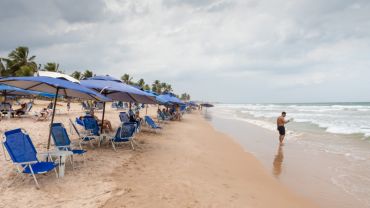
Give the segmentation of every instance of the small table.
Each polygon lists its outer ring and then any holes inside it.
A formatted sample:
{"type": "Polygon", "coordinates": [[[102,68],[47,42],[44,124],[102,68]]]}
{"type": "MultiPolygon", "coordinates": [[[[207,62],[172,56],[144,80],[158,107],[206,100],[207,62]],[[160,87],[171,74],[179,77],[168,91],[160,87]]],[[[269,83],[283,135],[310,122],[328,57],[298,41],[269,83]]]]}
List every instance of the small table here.
{"type": "Polygon", "coordinates": [[[57,150],[55,151],[51,151],[43,153],[39,153],[44,157],[44,159],[51,157],[59,157],[58,170],[58,174],[59,178],[60,178],[64,177],[65,167],[65,161],[68,156],[72,156],[73,154],[73,152],[71,151],[65,151],[57,150]]]}

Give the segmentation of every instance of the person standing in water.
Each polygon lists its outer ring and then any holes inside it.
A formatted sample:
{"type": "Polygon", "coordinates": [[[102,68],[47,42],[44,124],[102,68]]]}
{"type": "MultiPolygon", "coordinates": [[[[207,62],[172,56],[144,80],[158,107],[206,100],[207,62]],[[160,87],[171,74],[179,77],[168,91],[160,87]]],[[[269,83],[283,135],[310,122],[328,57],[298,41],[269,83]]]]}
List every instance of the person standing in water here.
{"type": "Polygon", "coordinates": [[[285,120],[286,114],[286,112],[282,112],[281,117],[280,115],[277,119],[277,129],[279,132],[279,139],[280,143],[284,143],[283,142],[285,135],[285,124],[291,121],[289,120],[285,120]]]}

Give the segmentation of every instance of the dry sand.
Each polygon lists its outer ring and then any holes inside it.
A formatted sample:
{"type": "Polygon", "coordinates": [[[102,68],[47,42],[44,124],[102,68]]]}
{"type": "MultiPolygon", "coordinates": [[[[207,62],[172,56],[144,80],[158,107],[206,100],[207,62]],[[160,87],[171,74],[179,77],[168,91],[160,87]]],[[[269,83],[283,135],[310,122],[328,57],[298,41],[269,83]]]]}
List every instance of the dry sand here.
{"type": "MultiPolygon", "coordinates": [[[[71,167],[68,163],[65,178],[56,179],[54,172],[37,177],[42,189],[37,190],[31,177],[17,178],[9,161],[0,160],[1,167],[0,176],[0,207],[172,207],[313,207],[312,203],[294,194],[273,178],[251,154],[247,153],[229,137],[214,130],[208,122],[196,111],[191,114],[186,114],[181,122],[169,122],[163,125],[163,130],[158,133],[151,132],[147,127],[135,137],[140,146],[136,151],[132,151],[128,145],[123,145],[115,153],[109,145],[104,145],[100,148],[84,147],[88,150],[85,165],[80,158],[76,158],[77,166],[73,172],[71,167]]],[[[48,121],[37,122],[31,118],[1,120],[0,129],[3,133],[6,130],[22,126],[28,131],[38,151],[41,152],[45,149],[48,132],[48,121]]],[[[58,106],[60,110],[55,122],[63,122],[69,131],[68,118],[74,118],[82,113],[80,105],[72,103],[72,111],[67,114],[64,106],[58,106]]],[[[118,112],[108,108],[107,117],[112,122],[115,129],[119,124],[118,112]]],[[[47,104],[45,102],[37,101],[36,111],[47,104]]],[[[155,108],[151,108],[148,113],[153,115],[155,108]]],[[[75,135],[69,135],[76,141],[75,135]]],[[[146,114],[144,109],[141,114],[146,114]]]]}

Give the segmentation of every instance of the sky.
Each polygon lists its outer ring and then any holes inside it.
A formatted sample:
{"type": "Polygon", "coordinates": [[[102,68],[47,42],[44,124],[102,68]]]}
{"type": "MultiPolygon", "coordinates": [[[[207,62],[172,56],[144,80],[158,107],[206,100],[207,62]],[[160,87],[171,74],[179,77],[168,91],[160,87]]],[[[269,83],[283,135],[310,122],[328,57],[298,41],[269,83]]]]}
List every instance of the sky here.
{"type": "Polygon", "coordinates": [[[99,76],[107,74],[117,77],[127,73],[133,76],[135,81],[143,77],[148,84],[157,79],[172,84],[175,93],[188,92],[194,100],[230,103],[287,102],[321,102],[370,101],[370,8],[370,1],[365,0],[200,0],[65,0],[0,0],[0,56],[4,57],[12,50],[19,46],[29,46],[30,55],[36,55],[36,63],[57,62],[66,73],[89,69],[99,76]]]}

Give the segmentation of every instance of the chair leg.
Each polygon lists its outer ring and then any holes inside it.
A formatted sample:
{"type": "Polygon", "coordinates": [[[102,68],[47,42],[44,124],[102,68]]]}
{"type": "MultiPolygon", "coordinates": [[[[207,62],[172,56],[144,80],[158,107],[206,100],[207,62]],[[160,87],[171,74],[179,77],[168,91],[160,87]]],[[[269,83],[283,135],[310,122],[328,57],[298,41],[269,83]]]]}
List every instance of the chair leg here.
{"type": "Polygon", "coordinates": [[[83,160],[83,162],[86,167],[86,160],[85,153],[82,154],[83,160]]]}
{"type": "Polygon", "coordinates": [[[69,158],[70,160],[70,162],[72,166],[72,171],[74,171],[74,159],[72,154],[69,158]]]}
{"type": "Polygon", "coordinates": [[[115,145],[113,141],[111,141],[112,145],[113,148],[116,153],[117,151],[115,145]]]}
{"type": "Polygon", "coordinates": [[[131,143],[132,150],[135,150],[132,140],[130,140],[130,145],[131,143]]]}
{"type": "Polygon", "coordinates": [[[29,166],[31,173],[32,176],[36,184],[37,189],[40,189],[40,187],[37,180],[32,168],[30,164],[29,166]]]}

